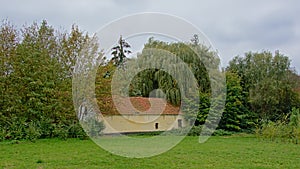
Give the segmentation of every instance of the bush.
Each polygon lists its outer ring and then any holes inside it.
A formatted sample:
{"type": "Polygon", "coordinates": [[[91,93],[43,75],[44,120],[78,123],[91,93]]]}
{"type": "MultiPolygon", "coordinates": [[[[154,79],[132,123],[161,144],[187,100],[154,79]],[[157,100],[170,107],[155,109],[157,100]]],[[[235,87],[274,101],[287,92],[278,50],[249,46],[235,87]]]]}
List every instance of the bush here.
{"type": "MultiPolygon", "coordinates": [[[[84,139],[89,138],[85,132],[82,128],[80,124],[77,120],[63,122],[56,124],[50,119],[43,119],[39,121],[32,121],[28,122],[24,119],[11,118],[11,119],[4,122],[0,125],[0,141],[9,140],[29,140],[34,142],[36,139],[45,138],[52,138],[56,137],[64,140],[68,138],[77,138],[84,139]]],[[[96,129],[100,129],[100,133],[104,128],[103,122],[99,124],[94,122],[94,130],[89,134],[96,135],[96,129]]]]}
{"type": "Polygon", "coordinates": [[[262,126],[256,130],[256,136],[265,140],[278,141],[286,142],[286,141],[298,144],[300,139],[300,118],[299,109],[296,109],[294,107],[290,113],[289,123],[284,122],[284,120],[282,121],[272,122],[272,121],[262,124],[262,126]]]}
{"type": "Polygon", "coordinates": [[[88,136],[92,137],[96,137],[101,135],[101,132],[105,129],[105,125],[104,125],[103,121],[99,121],[95,118],[92,117],[83,122],[81,124],[85,130],[88,136]]]}
{"type": "Polygon", "coordinates": [[[26,129],[28,125],[25,121],[24,119],[19,119],[15,117],[16,118],[13,118],[9,121],[6,122],[7,125],[5,126],[6,130],[6,132],[5,139],[10,140],[19,140],[24,139],[26,135],[25,133],[25,129],[26,129]]]}
{"type": "Polygon", "coordinates": [[[54,135],[54,132],[56,125],[51,119],[47,118],[43,118],[43,119],[38,122],[37,122],[39,126],[41,133],[40,139],[41,138],[50,138],[54,137],[55,133],[54,135]]]}
{"type": "Polygon", "coordinates": [[[54,137],[57,137],[63,140],[66,140],[68,137],[68,131],[67,126],[66,126],[63,124],[60,124],[56,125],[56,126],[54,130],[54,137]]]}
{"type": "Polygon", "coordinates": [[[24,138],[33,142],[37,139],[40,138],[41,135],[39,127],[35,122],[31,122],[28,124],[28,128],[25,129],[26,137],[24,138]]]}
{"type": "Polygon", "coordinates": [[[202,130],[202,125],[198,125],[200,126],[193,126],[190,131],[189,130],[188,136],[199,136],[202,130]]]}
{"type": "Polygon", "coordinates": [[[74,138],[87,139],[88,137],[87,135],[80,124],[78,122],[74,122],[74,123],[70,125],[68,130],[68,134],[70,138],[74,138]]]}
{"type": "Polygon", "coordinates": [[[291,129],[290,134],[291,132],[291,137],[294,143],[298,144],[300,139],[300,116],[299,109],[293,108],[291,112],[289,125],[291,129]]]}
{"type": "Polygon", "coordinates": [[[6,138],[5,139],[6,135],[6,130],[5,129],[1,127],[0,134],[0,142],[5,140],[6,138]]]}

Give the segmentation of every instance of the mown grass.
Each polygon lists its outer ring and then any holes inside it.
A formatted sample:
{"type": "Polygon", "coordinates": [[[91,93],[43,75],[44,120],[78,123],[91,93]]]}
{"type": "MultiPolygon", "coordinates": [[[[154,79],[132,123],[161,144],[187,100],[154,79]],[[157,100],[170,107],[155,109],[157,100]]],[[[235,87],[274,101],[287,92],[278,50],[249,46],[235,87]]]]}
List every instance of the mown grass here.
{"type": "MultiPolygon", "coordinates": [[[[261,141],[252,136],[230,136],[228,137],[211,137],[205,144],[198,144],[198,137],[187,137],[178,145],[169,151],[160,155],[148,158],[127,158],[114,155],[102,149],[90,140],[69,139],[65,141],[54,139],[37,140],[35,143],[25,141],[20,143],[0,142],[0,168],[38,168],[42,169],[47,168],[117,168],[124,169],[128,168],[132,169],[137,168],[159,168],[163,169],[180,168],[271,168],[300,168],[300,145],[288,143],[281,143],[261,141]]],[[[110,139],[120,139],[117,136],[110,139]]]]}

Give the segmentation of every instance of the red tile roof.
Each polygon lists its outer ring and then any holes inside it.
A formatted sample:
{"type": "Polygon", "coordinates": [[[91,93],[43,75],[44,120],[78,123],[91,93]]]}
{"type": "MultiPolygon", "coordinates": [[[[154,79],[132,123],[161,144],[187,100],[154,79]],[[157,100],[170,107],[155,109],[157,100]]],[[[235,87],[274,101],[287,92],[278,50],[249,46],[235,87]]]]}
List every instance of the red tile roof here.
{"type": "MultiPolygon", "coordinates": [[[[114,101],[108,101],[112,104],[114,104],[109,111],[110,112],[106,112],[100,111],[105,115],[119,114],[134,115],[138,115],[136,114],[145,115],[157,115],[161,114],[168,115],[178,115],[180,112],[179,107],[176,107],[167,102],[163,99],[159,98],[155,98],[135,97],[126,97],[114,96],[114,101]]],[[[101,106],[100,109],[101,111],[101,106]]]]}

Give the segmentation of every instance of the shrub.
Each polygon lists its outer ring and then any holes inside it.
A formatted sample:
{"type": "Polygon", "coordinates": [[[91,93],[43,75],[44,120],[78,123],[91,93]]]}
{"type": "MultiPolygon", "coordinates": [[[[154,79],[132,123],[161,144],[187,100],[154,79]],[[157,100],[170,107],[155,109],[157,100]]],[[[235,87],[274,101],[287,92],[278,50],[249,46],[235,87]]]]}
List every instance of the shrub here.
{"type": "Polygon", "coordinates": [[[96,137],[101,135],[101,132],[105,129],[105,125],[104,125],[103,121],[100,121],[95,118],[92,117],[83,122],[81,124],[85,130],[88,136],[92,137],[96,137]]]}
{"type": "Polygon", "coordinates": [[[56,126],[54,130],[54,137],[57,137],[63,140],[66,140],[68,137],[68,131],[67,127],[63,124],[60,124],[56,125],[56,126]]]}
{"type": "Polygon", "coordinates": [[[202,130],[202,125],[197,125],[199,126],[193,126],[190,131],[189,130],[188,136],[199,136],[202,130]]]}
{"type": "Polygon", "coordinates": [[[5,140],[6,138],[5,139],[6,135],[6,129],[2,128],[2,127],[1,125],[0,136],[0,142],[5,140]]]}
{"type": "Polygon", "coordinates": [[[43,119],[37,122],[39,126],[41,133],[40,139],[41,138],[50,138],[54,137],[55,133],[54,132],[56,125],[51,119],[47,118],[43,118],[43,119]]]}
{"type": "Polygon", "coordinates": [[[289,125],[291,129],[290,134],[291,132],[291,139],[292,139],[294,143],[298,144],[300,137],[299,139],[300,121],[300,116],[299,109],[293,108],[291,112],[289,125]]]}
{"type": "Polygon", "coordinates": [[[5,123],[7,123],[6,128],[6,132],[5,139],[12,140],[19,140],[24,139],[25,135],[25,129],[26,129],[28,125],[24,119],[19,119],[15,117],[10,120],[5,123]]]}
{"type": "Polygon", "coordinates": [[[68,134],[70,138],[77,138],[84,139],[88,138],[87,134],[85,132],[82,127],[79,123],[80,122],[74,122],[74,123],[70,125],[68,130],[68,134]]]}
{"type": "Polygon", "coordinates": [[[272,122],[272,121],[262,124],[262,127],[257,129],[256,132],[257,137],[273,141],[280,141],[284,142],[288,141],[293,143],[298,144],[300,139],[300,118],[299,109],[293,108],[291,112],[290,113],[289,123],[287,124],[284,120],[282,121],[272,122]]]}
{"type": "Polygon", "coordinates": [[[40,130],[38,125],[34,122],[30,122],[28,125],[28,128],[25,129],[26,137],[24,138],[33,142],[41,136],[40,130]]]}

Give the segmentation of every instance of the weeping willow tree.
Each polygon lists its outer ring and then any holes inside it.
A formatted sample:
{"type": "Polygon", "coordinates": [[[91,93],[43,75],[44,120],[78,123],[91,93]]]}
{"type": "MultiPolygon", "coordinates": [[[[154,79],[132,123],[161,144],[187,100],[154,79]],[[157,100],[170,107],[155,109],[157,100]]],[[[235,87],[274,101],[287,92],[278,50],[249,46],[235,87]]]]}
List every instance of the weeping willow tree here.
{"type": "Polygon", "coordinates": [[[214,52],[212,52],[206,47],[199,44],[191,43],[184,43],[180,42],[176,43],[170,43],[154,40],[150,38],[144,47],[143,51],[137,57],[135,66],[130,68],[139,69],[149,66],[149,69],[145,69],[136,74],[132,80],[130,85],[129,92],[130,96],[155,97],[165,97],[167,101],[175,105],[180,105],[182,98],[182,90],[187,95],[195,94],[195,91],[191,91],[191,84],[189,84],[190,79],[195,79],[197,87],[199,93],[210,93],[210,81],[207,66],[219,65],[219,61],[214,52]],[[181,80],[181,86],[177,85],[181,80]],[[207,64],[207,62],[215,63],[213,64],[207,64]],[[172,75],[168,72],[171,71],[172,75]],[[161,91],[165,94],[164,96],[161,91]],[[159,89],[161,90],[154,90],[159,89]]]}
{"type": "Polygon", "coordinates": [[[161,98],[165,98],[171,103],[175,105],[179,105],[180,103],[181,98],[180,94],[180,90],[177,84],[177,81],[167,72],[163,70],[151,69],[147,69],[137,74],[137,75],[133,80],[130,86],[130,96],[154,97],[161,98]],[[160,89],[161,90],[156,90],[156,89],[160,89]]]}

